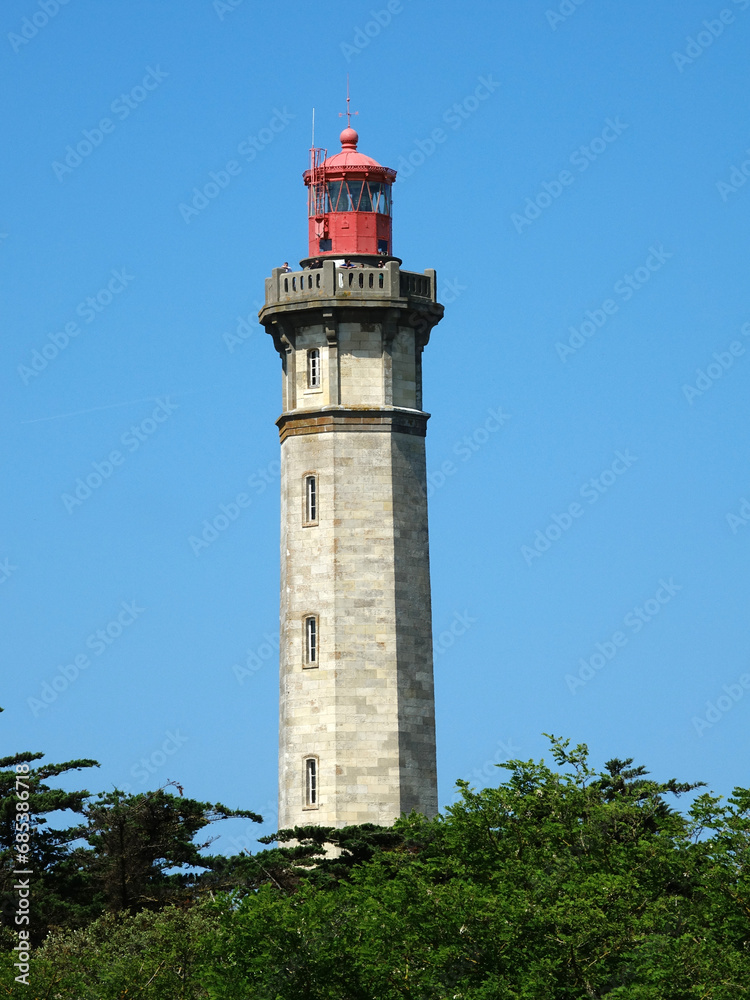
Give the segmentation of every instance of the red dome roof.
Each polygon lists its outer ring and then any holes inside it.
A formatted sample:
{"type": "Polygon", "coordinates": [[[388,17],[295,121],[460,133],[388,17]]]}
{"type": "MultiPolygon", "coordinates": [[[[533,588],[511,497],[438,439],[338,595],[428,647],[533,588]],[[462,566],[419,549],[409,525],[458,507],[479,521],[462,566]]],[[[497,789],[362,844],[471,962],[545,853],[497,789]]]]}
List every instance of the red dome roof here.
{"type": "Polygon", "coordinates": [[[324,162],[324,167],[382,167],[377,161],[357,151],[358,134],[354,129],[347,127],[341,132],[340,137],[343,151],[327,158],[324,162]]]}

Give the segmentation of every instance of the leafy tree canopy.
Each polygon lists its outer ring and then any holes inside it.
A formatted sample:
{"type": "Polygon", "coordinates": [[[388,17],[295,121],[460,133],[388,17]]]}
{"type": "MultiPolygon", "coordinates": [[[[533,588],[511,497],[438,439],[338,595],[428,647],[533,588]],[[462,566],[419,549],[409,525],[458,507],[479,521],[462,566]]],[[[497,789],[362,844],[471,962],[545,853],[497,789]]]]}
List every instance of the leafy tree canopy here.
{"type": "MultiPolygon", "coordinates": [[[[684,815],[673,807],[675,798],[700,786],[676,781],[657,782],[630,760],[612,759],[598,773],[590,766],[586,747],[551,737],[553,763],[515,760],[500,765],[507,777],[498,787],[476,790],[460,782],[461,799],[432,821],[413,813],[388,829],[367,826],[337,830],[308,827],[279,833],[276,846],[255,855],[215,860],[198,879],[197,888],[234,887],[212,898],[196,891],[174,906],[131,914],[124,908],[77,931],[53,933],[33,957],[33,990],[15,994],[10,966],[0,967],[0,994],[61,1000],[119,1000],[132,995],[152,1000],[224,1000],[257,997],[279,1000],[597,1000],[731,1000],[747,995],[750,978],[750,790],[737,788],[729,801],[701,792],[684,815]]],[[[156,907],[165,872],[158,869],[168,852],[191,861],[190,848],[157,822],[162,850],[148,848],[150,896],[129,895],[156,907]]],[[[118,803],[104,802],[106,820],[91,837],[110,836],[122,827],[118,803]]],[[[172,817],[183,808],[164,793],[151,804],[172,817]]],[[[102,857],[117,858],[117,850],[92,841],[102,857]]],[[[144,845],[134,837],[135,857],[144,845]]]]}
{"type": "Polygon", "coordinates": [[[67,862],[77,833],[69,828],[59,829],[50,825],[49,814],[67,811],[80,814],[90,793],[85,790],[68,792],[47,784],[49,780],[71,772],[99,766],[95,760],[81,759],[58,764],[45,763],[33,766],[44,757],[43,753],[24,752],[0,759],[0,898],[2,902],[2,927],[7,930],[15,925],[16,901],[13,886],[18,858],[16,835],[18,792],[23,793],[30,830],[28,841],[28,866],[33,871],[35,883],[35,910],[34,941],[40,941],[50,926],[78,926],[97,914],[88,904],[82,881],[67,862]]]}

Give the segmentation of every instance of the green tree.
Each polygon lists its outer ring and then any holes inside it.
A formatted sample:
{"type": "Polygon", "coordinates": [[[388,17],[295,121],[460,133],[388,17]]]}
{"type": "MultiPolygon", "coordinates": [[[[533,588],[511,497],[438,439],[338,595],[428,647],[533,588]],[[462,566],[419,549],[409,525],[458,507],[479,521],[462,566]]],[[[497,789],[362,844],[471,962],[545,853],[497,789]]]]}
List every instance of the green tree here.
{"type": "Polygon", "coordinates": [[[16,983],[10,955],[0,957],[0,997],[27,1000],[128,1000],[133,996],[141,1000],[203,1000],[209,996],[204,985],[205,943],[215,933],[216,915],[205,907],[197,906],[184,910],[171,905],[157,912],[143,911],[137,914],[106,914],[80,930],[54,933],[34,955],[28,987],[16,983]]]}
{"type": "Polygon", "coordinates": [[[403,835],[396,830],[371,824],[363,824],[343,828],[308,826],[286,829],[258,839],[259,843],[280,845],[272,849],[253,854],[244,854],[226,858],[211,858],[211,869],[200,877],[200,886],[213,891],[239,891],[244,894],[268,884],[284,894],[295,894],[303,883],[328,888],[351,878],[354,870],[384,850],[390,850],[403,843],[403,835]]]}
{"type": "Polygon", "coordinates": [[[44,757],[43,753],[24,752],[0,759],[0,898],[2,902],[2,927],[13,928],[17,901],[13,886],[16,879],[13,873],[19,865],[18,843],[16,839],[19,801],[29,806],[23,813],[28,817],[28,867],[31,871],[34,897],[34,920],[31,927],[34,943],[41,941],[51,926],[81,926],[96,915],[96,908],[92,906],[85,879],[70,858],[72,844],[76,837],[75,830],[52,827],[47,819],[52,814],[66,811],[81,814],[90,792],[84,790],[69,792],[46,783],[51,779],[75,771],[99,766],[96,761],[88,759],[74,760],[59,764],[32,765],[44,757]]]}
{"type": "Polygon", "coordinates": [[[580,1000],[598,997],[657,1000],[728,1000],[745,994],[750,971],[747,948],[750,925],[746,908],[747,793],[737,793],[723,812],[700,799],[687,817],[673,811],[666,799],[698,787],[674,781],[654,782],[630,761],[611,760],[599,774],[589,768],[586,748],[551,739],[557,769],[531,761],[507,762],[508,780],[498,788],[476,792],[460,782],[461,800],[433,822],[412,816],[395,824],[402,842],[352,870],[350,879],[334,881],[328,888],[308,878],[292,896],[270,884],[224,912],[212,962],[205,968],[213,998],[225,1000],[238,995],[337,1000],[459,997],[463,1000],[580,1000]],[[710,822],[714,836],[703,837],[710,822]]]}
{"type": "Polygon", "coordinates": [[[654,781],[630,760],[610,760],[599,773],[590,768],[586,747],[551,738],[554,764],[516,760],[502,765],[507,779],[498,787],[477,791],[460,782],[461,799],[433,821],[414,815],[400,819],[393,828],[303,828],[278,834],[279,846],[250,857],[214,859],[193,888],[230,884],[234,891],[203,899],[184,910],[168,906],[157,912],[117,912],[80,931],[52,934],[33,959],[37,993],[14,993],[9,959],[0,964],[0,995],[79,1000],[121,1000],[129,996],[169,1000],[236,1000],[240,997],[284,1000],[599,1000],[731,1000],[748,995],[750,976],[750,790],[737,789],[728,801],[701,793],[684,815],[669,803],[697,785],[654,781]]]}
{"type": "Polygon", "coordinates": [[[200,878],[195,869],[209,870],[221,861],[200,854],[211,842],[211,838],[197,843],[195,837],[207,826],[231,817],[242,817],[261,823],[263,818],[252,811],[233,809],[172,794],[162,789],[134,795],[117,790],[101,794],[82,808],[84,822],[72,832],[89,845],[75,852],[79,864],[111,912],[127,911],[133,913],[143,909],[158,909],[170,902],[189,899],[200,885],[200,878]]]}

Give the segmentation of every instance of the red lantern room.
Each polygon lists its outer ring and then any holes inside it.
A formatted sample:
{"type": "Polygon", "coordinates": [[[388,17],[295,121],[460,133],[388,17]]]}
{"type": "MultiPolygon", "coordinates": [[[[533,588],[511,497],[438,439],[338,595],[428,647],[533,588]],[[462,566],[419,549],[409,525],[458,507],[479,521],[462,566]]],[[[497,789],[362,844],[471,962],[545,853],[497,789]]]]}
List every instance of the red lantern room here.
{"type": "Polygon", "coordinates": [[[366,262],[368,258],[392,259],[392,243],[391,190],[397,171],[380,165],[373,159],[357,151],[358,133],[350,126],[341,131],[342,151],[330,157],[326,156],[326,150],[314,147],[311,151],[311,167],[302,175],[308,188],[309,226],[309,260],[334,257],[366,262]]]}

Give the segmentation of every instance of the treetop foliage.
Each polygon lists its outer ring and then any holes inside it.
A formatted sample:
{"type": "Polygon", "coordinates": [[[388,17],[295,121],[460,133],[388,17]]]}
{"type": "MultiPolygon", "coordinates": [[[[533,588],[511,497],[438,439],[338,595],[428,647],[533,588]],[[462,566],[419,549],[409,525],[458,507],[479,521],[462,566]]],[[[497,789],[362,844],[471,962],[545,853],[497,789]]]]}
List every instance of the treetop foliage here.
{"type": "Polygon", "coordinates": [[[587,748],[550,736],[552,762],[512,760],[499,766],[506,779],[495,788],[475,789],[459,781],[460,799],[431,821],[417,814],[402,817],[392,827],[296,828],[263,839],[268,848],[255,854],[212,859],[197,876],[167,869],[167,860],[195,861],[195,838],[208,814],[218,818],[231,811],[160,792],[134,798],[115,792],[82,807],[90,825],[85,850],[100,860],[88,873],[101,895],[101,915],[76,929],[56,929],[33,954],[32,990],[15,993],[10,965],[0,967],[0,995],[56,1000],[235,1000],[258,997],[273,1000],[656,1000],[733,1000],[750,994],[750,789],[737,788],[728,800],[700,791],[700,783],[654,780],[630,759],[611,758],[599,772],[591,766],[587,748]],[[677,797],[698,791],[685,813],[674,808],[677,797]]]}

